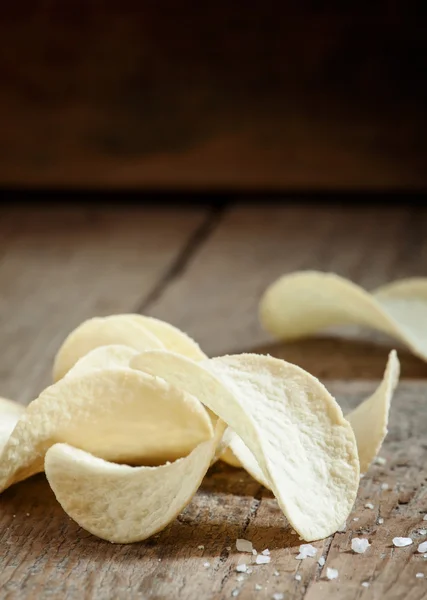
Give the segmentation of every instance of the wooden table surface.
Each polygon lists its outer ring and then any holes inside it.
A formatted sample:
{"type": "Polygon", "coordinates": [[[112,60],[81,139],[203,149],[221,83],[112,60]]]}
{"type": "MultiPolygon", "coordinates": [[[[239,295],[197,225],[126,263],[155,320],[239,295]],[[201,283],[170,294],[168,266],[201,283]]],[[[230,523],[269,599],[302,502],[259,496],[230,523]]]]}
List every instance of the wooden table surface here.
{"type": "Polygon", "coordinates": [[[254,481],[245,471],[216,463],[191,504],[165,531],[145,542],[128,545],[114,545],[96,538],[78,527],[61,509],[42,474],[12,487],[0,496],[0,598],[149,599],[271,598],[281,592],[286,600],[354,600],[358,599],[419,600],[427,597],[427,559],[415,552],[417,544],[401,549],[392,547],[393,536],[411,536],[417,542],[427,539],[419,530],[427,526],[422,516],[427,512],[427,365],[394,342],[365,331],[351,337],[337,334],[289,344],[278,344],[260,329],[256,306],[265,287],[282,273],[309,268],[335,271],[369,288],[403,276],[427,275],[427,209],[401,206],[364,208],[332,206],[235,204],[223,207],[151,208],[98,209],[89,207],[2,209],[0,220],[0,394],[28,404],[49,382],[53,356],[67,333],[87,317],[134,311],[165,319],[194,336],[209,355],[245,351],[267,352],[297,363],[319,377],[346,408],[354,405],[373,390],[381,377],[390,346],[398,349],[403,375],[392,405],[390,430],[380,455],[387,459],[386,465],[373,465],[361,482],[359,495],[345,531],[314,544],[327,561],[322,569],[314,559],[295,560],[300,540],[292,534],[271,493],[254,481]],[[235,539],[249,538],[259,551],[270,548],[271,564],[254,566],[252,573],[238,578],[235,568],[242,556],[235,550],[235,539]],[[372,546],[364,555],[351,553],[351,539],[359,533],[369,537],[372,546]],[[327,566],[339,569],[339,578],[330,582],[325,576],[327,566]]]}

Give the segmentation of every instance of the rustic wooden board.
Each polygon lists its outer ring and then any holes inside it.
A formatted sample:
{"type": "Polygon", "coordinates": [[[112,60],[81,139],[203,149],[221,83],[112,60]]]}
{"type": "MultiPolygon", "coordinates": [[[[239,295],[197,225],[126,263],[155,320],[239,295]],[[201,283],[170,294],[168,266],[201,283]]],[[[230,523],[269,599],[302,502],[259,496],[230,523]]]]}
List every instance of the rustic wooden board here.
{"type": "MultiPolygon", "coordinates": [[[[198,336],[209,352],[257,349],[298,361],[320,377],[347,409],[354,406],[374,389],[384,367],[388,347],[365,339],[321,338],[290,345],[273,344],[256,327],[256,301],[265,284],[284,271],[302,267],[333,269],[370,286],[398,276],[426,273],[426,213],[407,209],[379,210],[354,210],[272,207],[227,208],[220,217],[215,211],[92,212],[75,209],[37,219],[36,213],[23,217],[12,212],[0,220],[0,290],[2,295],[0,338],[4,351],[0,371],[0,393],[29,401],[47,380],[54,351],[67,331],[86,316],[139,309],[168,319],[198,336]],[[240,311],[233,305],[240,299],[240,311]]],[[[427,539],[419,530],[427,525],[422,519],[427,510],[426,432],[427,366],[402,350],[403,378],[393,403],[390,431],[381,454],[387,459],[386,465],[374,465],[361,481],[360,492],[346,531],[314,544],[327,561],[322,570],[313,559],[296,561],[299,541],[290,531],[271,494],[242,471],[218,463],[211,469],[194,501],[167,529],[151,540],[133,545],[115,545],[99,540],[79,528],[60,508],[42,474],[17,485],[0,495],[0,598],[45,598],[169,599],[230,598],[236,589],[240,598],[271,599],[274,593],[284,593],[286,600],[378,600],[382,598],[420,600],[427,596],[427,559],[414,552],[416,543],[427,539]],[[253,572],[238,579],[235,566],[249,557],[235,552],[235,539],[240,537],[251,539],[258,550],[271,549],[271,564],[253,567],[253,572]],[[364,556],[350,552],[351,537],[360,533],[369,537],[372,546],[364,556]],[[393,536],[412,536],[415,544],[408,548],[392,548],[393,536]],[[327,566],[340,570],[337,582],[324,579],[327,566]],[[416,579],[417,572],[424,572],[426,579],[416,579]],[[373,510],[364,507],[368,501],[374,504],[373,510]]]]}

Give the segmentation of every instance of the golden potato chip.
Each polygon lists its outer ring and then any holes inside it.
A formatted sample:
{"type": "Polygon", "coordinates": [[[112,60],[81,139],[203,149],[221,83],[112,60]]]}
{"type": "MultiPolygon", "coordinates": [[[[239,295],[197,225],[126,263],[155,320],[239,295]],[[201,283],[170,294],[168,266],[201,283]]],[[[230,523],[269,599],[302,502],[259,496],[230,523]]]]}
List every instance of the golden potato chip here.
{"type": "Polygon", "coordinates": [[[312,271],[302,271],[283,276],[268,287],[260,302],[260,320],[266,330],[280,339],[289,340],[311,335],[332,325],[355,324],[373,328],[395,337],[406,344],[420,358],[427,360],[427,278],[420,278],[401,280],[381,287],[370,294],[355,284],[335,274],[312,271]]]}
{"type": "Polygon", "coordinates": [[[0,460],[0,490],[35,473],[43,470],[44,455],[49,447],[58,442],[64,442],[108,460],[131,464],[160,464],[189,454],[198,444],[211,438],[214,433],[210,419],[200,402],[185,391],[178,390],[163,380],[133,369],[116,367],[83,372],[79,375],[66,377],[47,388],[28,407],[17,423],[3,450],[0,460]]]}
{"type": "Polygon", "coordinates": [[[359,478],[359,465],[356,442],[350,425],[343,417],[339,406],[319,381],[300,368],[272,357],[247,354],[217,358],[195,363],[182,356],[161,351],[144,352],[131,361],[131,366],[161,377],[193,394],[233,429],[246,445],[254,459],[244,465],[261,475],[275,495],[284,513],[298,533],[308,541],[324,537],[335,531],[347,517],[352,508],[357,493],[359,478]]]}
{"type": "Polygon", "coordinates": [[[111,463],[65,444],[55,444],[46,452],[45,465],[46,476],[58,500],[67,514],[86,530],[99,537],[116,543],[128,543],[143,540],[163,529],[186,507],[197,491],[209,467],[217,445],[224,431],[224,424],[218,420],[214,437],[198,445],[189,455],[174,462],[156,467],[133,467],[111,463]]]}

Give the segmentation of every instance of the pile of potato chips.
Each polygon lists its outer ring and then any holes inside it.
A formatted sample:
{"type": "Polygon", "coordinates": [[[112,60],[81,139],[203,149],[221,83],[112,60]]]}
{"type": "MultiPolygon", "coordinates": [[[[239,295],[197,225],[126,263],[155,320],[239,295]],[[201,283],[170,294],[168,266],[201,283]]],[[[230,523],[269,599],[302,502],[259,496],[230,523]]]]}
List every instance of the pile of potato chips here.
{"type": "MultiPolygon", "coordinates": [[[[208,358],[193,339],[168,323],[149,317],[129,314],[89,319],[68,335],[55,357],[52,383],[27,407],[0,398],[0,491],[42,470],[65,512],[84,528],[98,537],[114,542],[127,543],[145,539],[168,525],[192,499],[209,467],[218,459],[243,468],[273,492],[286,518],[303,540],[310,541],[326,537],[338,530],[351,512],[358,490],[360,476],[375,458],[386,434],[390,402],[399,377],[399,364],[395,350],[391,351],[382,381],[374,394],[345,416],[336,400],[317,379],[299,367],[267,355],[245,354],[208,358]]],[[[333,274],[303,272],[285,276],[270,286],[261,300],[260,317],[265,329],[285,340],[312,334],[331,324],[349,322],[375,327],[402,340],[418,355],[427,359],[427,332],[419,329],[420,318],[427,324],[427,281],[421,279],[396,282],[371,294],[333,274]]]]}

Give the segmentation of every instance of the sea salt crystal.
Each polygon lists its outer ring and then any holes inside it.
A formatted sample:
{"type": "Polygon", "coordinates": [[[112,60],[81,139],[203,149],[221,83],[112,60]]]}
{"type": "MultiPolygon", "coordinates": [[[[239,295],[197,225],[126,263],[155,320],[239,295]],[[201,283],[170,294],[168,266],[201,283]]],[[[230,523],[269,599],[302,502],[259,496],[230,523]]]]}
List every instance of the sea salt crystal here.
{"type": "Polygon", "coordinates": [[[367,503],[363,506],[365,506],[365,508],[370,509],[374,509],[374,505],[371,503],[367,503]]]}
{"type": "Polygon", "coordinates": [[[258,591],[262,590],[262,586],[259,584],[255,584],[255,586],[254,586],[256,591],[258,591]]]}
{"type": "Polygon", "coordinates": [[[423,558],[427,558],[427,553],[423,555],[423,558]]]}
{"type": "Polygon", "coordinates": [[[310,558],[315,556],[317,552],[317,550],[313,545],[309,544],[301,544],[299,548],[299,553],[296,557],[296,559],[301,560],[310,557],[310,558]]]}
{"type": "Polygon", "coordinates": [[[410,545],[414,542],[413,541],[411,538],[405,537],[397,537],[393,538],[393,543],[395,547],[405,547],[410,545]]]}
{"type": "Polygon", "coordinates": [[[206,562],[202,565],[206,568],[210,567],[210,563],[208,562],[206,562]]]}
{"type": "Polygon", "coordinates": [[[270,554],[270,552],[268,548],[266,549],[264,549],[261,553],[262,555],[269,556],[270,554]]]}
{"type": "Polygon", "coordinates": [[[378,518],[378,524],[383,524],[384,522],[384,518],[380,518],[382,517],[378,518]]]}
{"type": "Polygon", "coordinates": [[[252,553],[255,557],[258,553],[255,548],[254,550],[253,548],[252,553]]]}
{"type": "Polygon", "coordinates": [[[237,551],[241,552],[245,552],[252,553],[253,549],[252,542],[249,541],[244,539],[237,539],[236,542],[236,547],[237,551]]]}
{"type": "Polygon", "coordinates": [[[382,483],[381,486],[381,490],[384,490],[385,491],[389,489],[389,485],[386,483],[382,483]]]}
{"type": "Polygon", "coordinates": [[[237,597],[239,595],[239,591],[238,589],[234,589],[231,594],[232,597],[237,597]]]}
{"type": "Polygon", "coordinates": [[[418,530],[419,535],[426,535],[427,531],[426,529],[422,529],[418,530]]]}
{"type": "Polygon", "coordinates": [[[198,548],[199,550],[203,550],[204,549],[204,545],[199,545],[198,548]]]}
{"type": "Polygon", "coordinates": [[[296,576],[295,574],[295,580],[300,581],[301,581],[302,578],[301,575],[297,574],[296,576]]]}
{"type": "Polygon", "coordinates": [[[269,563],[271,559],[270,556],[265,556],[261,554],[262,555],[257,555],[256,560],[256,564],[265,564],[269,563]]]}
{"type": "Polygon", "coordinates": [[[236,577],[236,581],[240,582],[244,581],[245,578],[243,574],[241,574],[236,577]]]}
{"type": "Polygon", "coordinates": [[[318,561],[319,566],[323,567],[325,563],[325,557],[321,556],[318,560],[317,563],[318,561]]]}
{"type": "Polygon", "coordinates": [[[297,533],[293,528],[291,531],[291,535],[297,535],[297,533]]]}
{"type": "Polygon", "coordinates": [[[352,550],[356,553],[362,554],[369,548],[370,544],[367,538],[353,538],[351,542],[351,546],[352,550]]]}
{"type": "Polygon", "coordinates": [[[424,521],[427,521],[427,514],[425,514],[423,518],[424,521]]]}
{"type": "Polygon", "coordinates": [[[277,570],[273,572],[273,575],[276,577],[278,577],[280,574],[277,570]]]}
{"type": "Polygon", "coordinates": [[[327,579],[331,580],[333,579],[337,579],[339,574],[337,569],[327,567],[326,574],[327,579]]]}
{"type": "Polygon", "coordinates": [[[235,570],[238,572],[244,573],[247,572],[247,564],[243,563],[244,564],[237,565],[237,566],[235,570]]]}
{"type": "Polygon", "coordinates": [[[420,543],[417,550],[420,554],[421,553],[427,552],[427,541],[420,543]]]}
{"type": "Polygon", "coordinates": [[[424,573],[419,572],[419,573],[416,574],[416,578],[423,578],[425,577],[424,573]]]}
{"type": "Polygon", "coordinates": [[[363,581],[361,585],[366,588],[370,586],[370,583],[366,581],[364,583],[363,581]]]}
{"type": "Polygon", "coordinates": [[[359,519],[358,517],[354,517],[356,518],[352,518],[354,519],[352,520],[356,522],[360,520],[359,519]]]}
{"type": "Polygon", "coordinates": [[[284,594],[282,593],[274,593],[272,597],[273,600],[284,600],[284,594]]]}
{"type": "Polygon", "coordinates": [[[374,459],[374,463],[378,465],[385,465],[387,461],[386,460],[385,458],[379,456],[374,459]]]}

